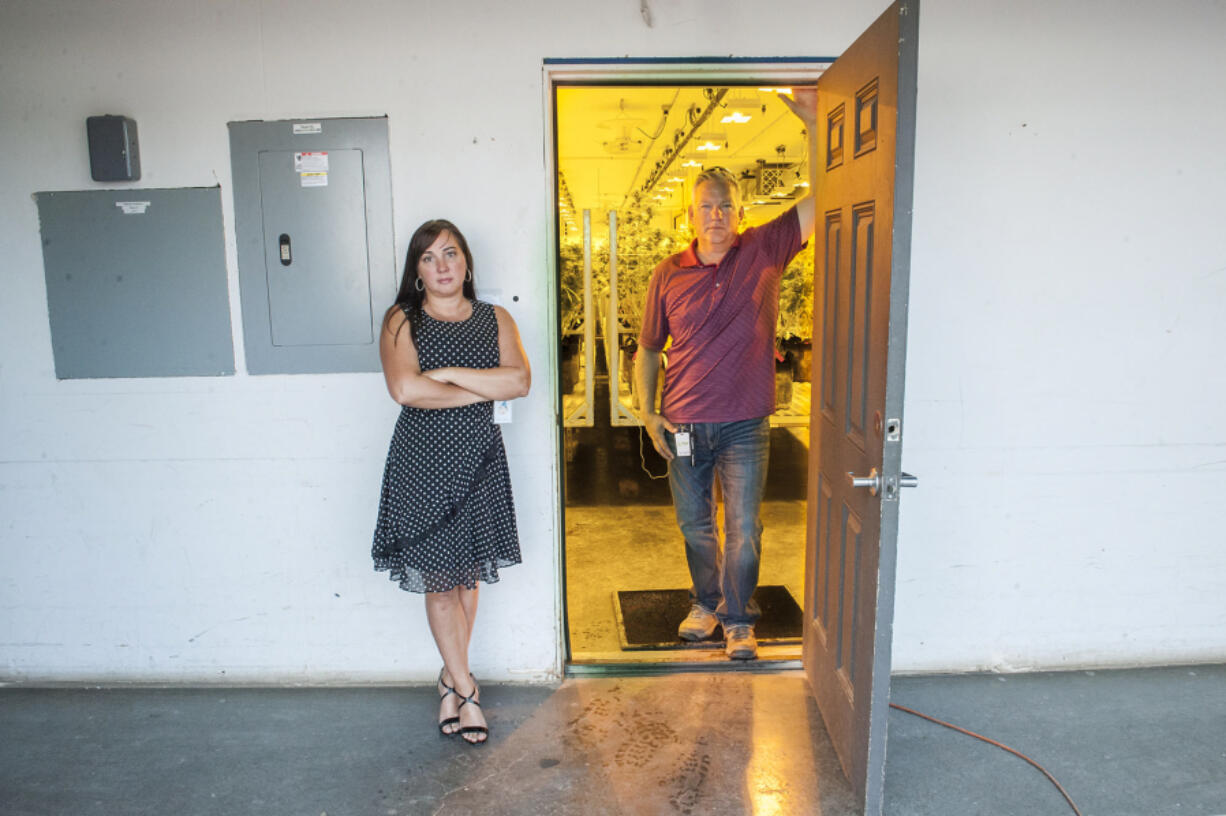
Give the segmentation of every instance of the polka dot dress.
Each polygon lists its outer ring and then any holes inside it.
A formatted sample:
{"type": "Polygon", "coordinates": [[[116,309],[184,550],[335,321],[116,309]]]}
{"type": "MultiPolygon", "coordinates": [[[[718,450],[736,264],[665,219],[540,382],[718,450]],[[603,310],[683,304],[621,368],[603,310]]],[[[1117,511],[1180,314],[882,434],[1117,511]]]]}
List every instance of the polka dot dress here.
{"type": "MultiPolygon", "coordinates": [[[[520,563],[521,558],[506,458],[499,426],[492,422],[492,402],[484,402],[442,410],[403,407],[394,431],[384,473],[378,519],[371,551],[375,570],[386,570],[404,591],[441,593],[460,585],[474,589],[478,581],[493,583],[499,580],[498,568],[520,563]]],[[[490,368],[499,366],[498,329],[494,306],[474,300],[472,315],[464,321],[438,321],[423,313],[417,339],[418,358],[422,371],[448,366],[490,368]]]]}

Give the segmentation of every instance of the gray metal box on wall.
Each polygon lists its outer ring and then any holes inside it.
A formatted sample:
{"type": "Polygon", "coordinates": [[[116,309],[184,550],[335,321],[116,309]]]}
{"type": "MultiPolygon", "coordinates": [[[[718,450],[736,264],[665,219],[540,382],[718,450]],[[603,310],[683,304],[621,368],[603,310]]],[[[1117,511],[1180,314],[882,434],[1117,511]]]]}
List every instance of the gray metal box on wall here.
{"type": "Polygon", "coordinates": [[[219,187],[203,188],[101,190],[35,193],[43,250],[51,334],[57,379],[229,375],[235,373],[219,187]]]}
{"type": "Polygon", "coordinates": [[[379,371],[378,338],[383,313],[395,298],[396,280],[386,117],[229,122],[237,246],[247,368],[253,374],[379,371]]]}

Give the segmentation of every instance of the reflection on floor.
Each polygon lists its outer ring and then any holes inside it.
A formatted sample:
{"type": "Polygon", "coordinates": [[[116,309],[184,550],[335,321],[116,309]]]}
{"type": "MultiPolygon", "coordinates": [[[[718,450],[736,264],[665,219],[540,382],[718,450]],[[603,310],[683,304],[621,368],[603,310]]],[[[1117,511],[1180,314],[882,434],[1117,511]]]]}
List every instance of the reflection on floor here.
{"type": "Polygon", "coordinates": [[[443,812],[467,813],[598,814],[847,814],[855,812],[854,799],[816,708],[801,677],[742,673],[568,681],[513,737],[519,747],[481,775],[479,782],[448,796],[443,812]],[[534,761],[542,745],[550,745],[546,760],[534,761]],[[488,806],[498,797],[502,810],[488,806]]]}

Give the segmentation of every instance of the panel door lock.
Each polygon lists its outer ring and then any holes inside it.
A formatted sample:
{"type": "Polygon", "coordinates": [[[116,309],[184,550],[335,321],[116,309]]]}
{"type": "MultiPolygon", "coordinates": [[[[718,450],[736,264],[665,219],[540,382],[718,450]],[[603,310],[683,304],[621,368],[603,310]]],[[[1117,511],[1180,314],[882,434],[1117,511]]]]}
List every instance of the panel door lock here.
{"type": "Polygon", "coordinates": [[[884,500],[897,500],[899,488],[913,488],[918,486],[918,478],[911,474],[903,472],[897,477],[888,477],[884,479],[874,466],[868,476],[857,476],[849,471],[847,475],[852,488],[868,488],[870,495],[876,496],[880,492],[884,492],[884,500]]]}

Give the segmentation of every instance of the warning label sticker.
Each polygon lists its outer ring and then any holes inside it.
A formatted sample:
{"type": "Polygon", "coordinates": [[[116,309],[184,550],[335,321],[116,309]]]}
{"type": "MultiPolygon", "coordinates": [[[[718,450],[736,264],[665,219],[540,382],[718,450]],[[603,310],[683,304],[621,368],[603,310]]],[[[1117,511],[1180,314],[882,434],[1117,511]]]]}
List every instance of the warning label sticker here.
{"type": "Polygon", "coordinates": [[[328,153],[324,151],[322,152],[296,152],[294,155],[294,166],[295,172],[302,173],[327,172],[329,168],[328,153]]]}

